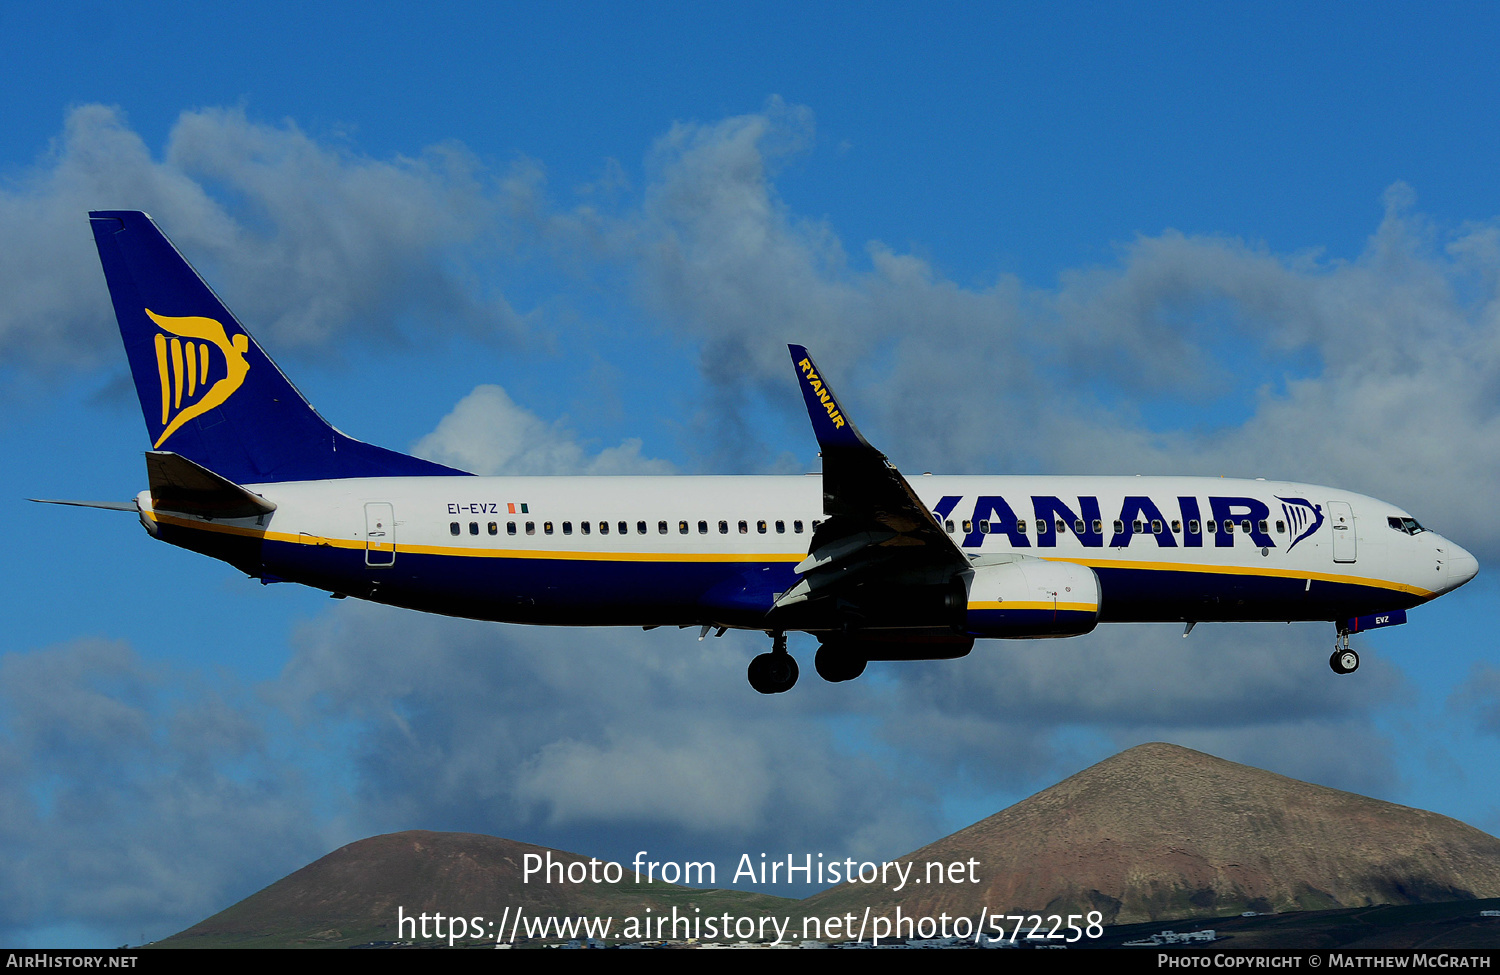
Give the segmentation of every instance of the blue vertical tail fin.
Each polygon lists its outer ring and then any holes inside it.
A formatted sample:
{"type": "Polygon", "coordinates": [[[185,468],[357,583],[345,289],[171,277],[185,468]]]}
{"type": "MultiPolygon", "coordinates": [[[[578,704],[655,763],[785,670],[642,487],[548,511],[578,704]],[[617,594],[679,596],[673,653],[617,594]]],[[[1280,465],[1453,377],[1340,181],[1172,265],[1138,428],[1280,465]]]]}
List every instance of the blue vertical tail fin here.
{"type": "Polygon", "coordinates": [[[174,452],[237,484],[377,476],[458,475],[464,472],[355,440],[337,431],[314,410],[149,217],[140,211],[91,211],[90,220],[153,449],[174,452]]]}

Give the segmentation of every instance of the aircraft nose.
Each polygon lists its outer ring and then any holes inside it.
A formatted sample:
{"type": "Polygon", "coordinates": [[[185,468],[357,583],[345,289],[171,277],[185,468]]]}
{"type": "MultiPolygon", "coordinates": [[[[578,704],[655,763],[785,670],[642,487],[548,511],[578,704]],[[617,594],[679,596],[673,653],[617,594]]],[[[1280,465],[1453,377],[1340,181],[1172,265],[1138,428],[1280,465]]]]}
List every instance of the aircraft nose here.
{"type": "Polygon", "coordinates": [[[1451,590],[1463,585],[1475,577],[1479,569],[1477,559],[1465,549],[1450,542],[1445,539],[1443,559],[1446,570],[1446,589],[1451,590]]]}

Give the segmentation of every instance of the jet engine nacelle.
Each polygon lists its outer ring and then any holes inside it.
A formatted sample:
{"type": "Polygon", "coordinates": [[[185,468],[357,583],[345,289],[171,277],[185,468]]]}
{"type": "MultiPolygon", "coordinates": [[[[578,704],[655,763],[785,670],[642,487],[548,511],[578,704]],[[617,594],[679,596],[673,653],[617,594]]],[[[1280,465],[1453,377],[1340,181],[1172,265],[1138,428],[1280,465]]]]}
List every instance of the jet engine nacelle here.
{"type": "Polygon", "coordinates": [[[973,636],[996,638],[1043,638],[1077,636],[1092,632],[1099,619],[1101,592],[1098,579],[1092,568],[1074,563],[1017,557],[1003,562],[976,565],[968,582],[968,600],[965,631],[973,636]]]}

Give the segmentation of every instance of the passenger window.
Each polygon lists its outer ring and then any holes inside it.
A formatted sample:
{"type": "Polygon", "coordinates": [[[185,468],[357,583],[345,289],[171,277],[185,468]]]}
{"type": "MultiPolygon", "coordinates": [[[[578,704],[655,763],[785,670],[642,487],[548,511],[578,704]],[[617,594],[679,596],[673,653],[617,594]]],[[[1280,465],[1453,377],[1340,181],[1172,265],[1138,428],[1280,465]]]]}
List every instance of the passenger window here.
{"type": "Polygon", "coordinates": [[[944,522],[946,533],[952,534],[955,530],[955,526],[954,523],[951,519],[944,522]]]}
{"type": "Polygon", "coordinates": [[[746,521],[740,520],[738,523],[738,530],[740,534],[748,534],[748,525],[746,521]]]}
{"type": "Polygon", "coordinates": [[[1026,534],[1027,530],[1027,521],[1018,519],[1016,525],[1017,532],[1021,534],[1026,534]]]}
{"type": "Polygon", "coordinates": [[[580,530],[582,534],[587,535],[591,533],[591,523],[586,521],[581,523],[580,524],[580,530]]]}
{"type": "Polygon", "coordinates": [[[1050,523],[1048,521],[1041,519],[1036,520],[1037,531],[1039,535],[1046,534],[1050,523]]]}
{"type": "Polygon", "coordinates": [[[1113,530],[1115,534],[1124,534],[1124,524],[1122,520],[1115,520],[1113,524],[1113,530]]]}
{"type": "Polygon", "coordinates": [[[1158,535],[1163,533],[1163,524],[1160,520],[1154,519],[1151,522],[1151,532],[1158,535]]]}
{"type": "Polygon", "coordinates": [[[688,522],[684,520],[685,521],[679,521],[679,534],[685,535],[689,533],[689,526],[688,522]]]}
{"type": "Polygon", "coordinates": [[[803,533],[804,529],[802,520],[794,520],[793,525],[794,533],[803,533]]]}
{"type": "Polygon", "coordinates": [[[535,535],[535,522],[527,521],[525,530],[527,535],[535,535]]]}
{"type": "Polygon", "coordinates": [[[1056,528],[1057,532],[1061,533],[1066,531],[1066,524],[1063,520],[1059,519],[1056,522],[1056,528]]]}
{"type": "Polygon", "coordinates": [[[708,531],[708,522],[700,520],[698,523],[698,532],[705,535],[708,531]]]}
{"type": "Polygon", "coordinates": [[[479,533],[479,526],[478,522],[471,522],[469,525],[469,534],[477,536],[479,533]]]}
{"type": "Polygon", "coordinates": [[[720,534],[728,534],[729,529],[727,521],[721,520],[718,525],[720,534]]]}
{"type": "Polygon", "coordinates": [[[513,536],[517,534],[517,524],[513,521],[507,523],[507,534],[513,536]]]}
{"type": "Polygon", "coordinates": [[[488,525],[488,533],[492,536],[498,535],[498,525],[494,522],[490,522],[488,525]]]}
{"type": "Polygon", "coordinates": [[[1200,534],[1201,522],[1197,519],[1190,519],[1188,530],[1190,534],[1200,534]]]}
{"type": "Polygon", "coordinates": [[[1075,533],[1081,536],[1085,534],[1086,527],[1084,521],[1076,519],[1074,527],[1075,533]]]}
{"type": "Polygon", "coordinates": [[[1180,520],[1173,520],[1171,523],[1171,530],[1173,534],[1181,534],[1182,529],[1180,520]]]}
{"type": "Polygon", "coordinates": [[[815,532],[822,522],[821,519],[814,519],[812,522],[812,527],[815,532]]]}
{"type": "Polygon", "coordinates": [[[1267,521],[1263,519],[1258,521],[1258,529],[1262,534],[1266,533],[1267,529],[1267,521]]]}
{"type": "Polygon", "coordinates": [[[784,534],[786,530],[785,522],[779,519],[775,524],[776,532],[779,534],[784,534]]]}
{"type": "MultiPolygon", "coordinates": [[[[628,522],[620,521],[617,526],[618,533],[622,535],[628,534],[629,530],[628,522]]],[[[644,533],[644,522],[640,523],[641,529],[641,533],[644,533]]]]}
{"type": "Polygon", "coordinates": [[[990,534],[990,522],[987,520],[980,520],[979,525],[980,534],[990,534]]]}
{"type": "Polygon", "coordinates": [[[1247,518],[1241,522],[1241,528],[1244,533],[1248,535],[1252,532],[1251,523],[1247,518]]]}
{"type": "Polygon", "coordinates": [[[1233,534],[1236,525],[1231,521],[1227,520],[1223,522],[1223,531],[1227,534],[1233,534]]]}
{"type": "Polygon", "coordinates": [[[971,520],[965,520],[962,524],[963,532],[968,535],[973,533],[973,524],[971,520]]]}
{"type": "Polygon", "coordinates": [[[461,527],[459,522],[452,522],[450,525],[450,534],[456,536],[461,533],[461,527]]]}
{"type": "Polygon", "coordinates": [[[757,532],[764,535],[768,529],[767,522],[763,520],[759,520],[757,523],[757,532]]]}
{"type": "MultiPolygon", "coordinates": [[[[605,535],[609,534],[610,528],[608,521],[601,521],[599,524],[599,532],[601,535],[605,535]]],[[[587,533],[587,523],[585,523],[585,533],[587,533]]]]}
{"type": "Polygon", "coordinates": [[[1144,524],[1139,518],[1132,522],[1132,531],[1136,534],[1144,534],[1144,524]]]}
{"type": "Polygon", "coordinates": [[[1285,534],[1285,522],[1282,520],[1277,520],[1276,525],[1276,532],[1279,534],[1285,534]]]}

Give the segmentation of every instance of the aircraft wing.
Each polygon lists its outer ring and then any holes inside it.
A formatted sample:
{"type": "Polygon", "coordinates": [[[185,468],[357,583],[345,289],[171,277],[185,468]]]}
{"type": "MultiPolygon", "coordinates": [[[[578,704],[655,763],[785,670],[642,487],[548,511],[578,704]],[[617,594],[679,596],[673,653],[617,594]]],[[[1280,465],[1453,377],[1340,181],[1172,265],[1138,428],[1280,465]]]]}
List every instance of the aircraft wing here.
{"type": "Polygon", "coordinates": [[[803,578],[776,601],[774,612],[825,598],[848,604],[854,589],[889,591],[891,587],[945,585],[971,565],[898,470],[858,432],[804,347],[791,344],[790,352],[821,453],[825,520],[815,529],[808,557],[795,569],[803,578]]]}

